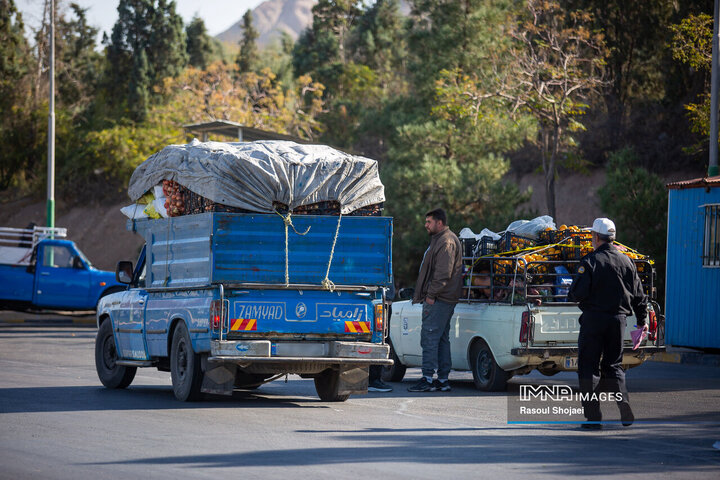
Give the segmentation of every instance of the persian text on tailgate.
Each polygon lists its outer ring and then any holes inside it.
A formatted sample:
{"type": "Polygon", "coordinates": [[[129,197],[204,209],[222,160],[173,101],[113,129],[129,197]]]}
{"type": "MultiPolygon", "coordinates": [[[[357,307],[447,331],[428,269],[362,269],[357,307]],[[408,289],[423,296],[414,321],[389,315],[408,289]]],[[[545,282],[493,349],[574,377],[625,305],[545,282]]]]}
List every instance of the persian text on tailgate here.
{"type": "Polygon", "coordinates": [[[361,321],[366,320],[367,313],[365,305],[349,304],[324,304],[320,303],[316,305],[318,319],[329,319],[332,321],[361,321]]]}

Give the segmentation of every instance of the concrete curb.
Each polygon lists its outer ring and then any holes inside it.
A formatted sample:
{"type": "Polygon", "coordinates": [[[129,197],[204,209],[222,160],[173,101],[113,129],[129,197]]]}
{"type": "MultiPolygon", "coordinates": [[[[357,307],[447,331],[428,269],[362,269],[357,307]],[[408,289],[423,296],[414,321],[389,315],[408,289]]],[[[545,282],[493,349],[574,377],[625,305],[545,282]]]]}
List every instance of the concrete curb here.
{"type": "Polygon", "coordinates": [[[668,352],[654,353],[648,361],[681,364],[687,364],[709,366],[720,367],[720,355],[714,354],[706,354],[701,352],[673,351],[668,352]]]}
{"type": "Polygon", "coordinates": [[[44,318],[41,316],[35,316],[32,318],[27,318],[3,315],[0,315],[0,325],[9,326],[25,325],[26,326],[31,325],[36,326],[40,325],[55,326],[80,325],[96,325],[96,321],[95,317],[79,317],[71,318],[65,317],[49,316],[44,318]]]}

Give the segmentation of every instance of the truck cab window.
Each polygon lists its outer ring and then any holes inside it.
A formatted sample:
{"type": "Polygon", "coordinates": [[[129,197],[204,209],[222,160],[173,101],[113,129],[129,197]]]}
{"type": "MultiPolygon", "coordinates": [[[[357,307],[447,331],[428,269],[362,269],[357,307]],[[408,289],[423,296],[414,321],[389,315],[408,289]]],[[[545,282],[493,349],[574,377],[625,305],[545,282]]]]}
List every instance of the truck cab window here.
{"type": "Polygon", "coordinates": [[[63,246],[47,245],[43,247],[43,267],[62,268],[73,268],[73,256],[69,250],[69,249],[63,246]]]}
{"type": "Polygon", "coordinates": [[[141,287],[142,288],[146,286],[146,263],[143,259],[142,266],[139,271],[138,275],[135,282],[137,287],[141,287]]]}

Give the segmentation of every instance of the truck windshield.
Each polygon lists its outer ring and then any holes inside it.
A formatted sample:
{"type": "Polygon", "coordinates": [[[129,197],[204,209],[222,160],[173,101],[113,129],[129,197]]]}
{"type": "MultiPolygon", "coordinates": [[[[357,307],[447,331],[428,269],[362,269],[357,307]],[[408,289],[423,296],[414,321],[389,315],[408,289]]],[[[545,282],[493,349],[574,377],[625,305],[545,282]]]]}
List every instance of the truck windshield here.
{"type": "Polygon", "coordinates": [[[89,266],[87,267],[92,267],[93,265],[80,249],[76,246],[76,250],[78,254],[78,256],[89,266]]]}

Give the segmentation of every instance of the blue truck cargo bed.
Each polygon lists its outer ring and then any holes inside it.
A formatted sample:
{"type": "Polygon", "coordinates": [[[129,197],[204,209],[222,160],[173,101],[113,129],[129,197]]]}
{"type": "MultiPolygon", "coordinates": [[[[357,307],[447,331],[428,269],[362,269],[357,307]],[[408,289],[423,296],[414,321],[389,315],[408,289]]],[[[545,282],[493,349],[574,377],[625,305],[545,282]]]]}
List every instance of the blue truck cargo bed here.
{"type": "Polygon", "coordinates": [[[150,288],[202,286],[212,284],[241,285],[246,284],[271,285],[321,285],[326,276],[328,264],[332,258],[328,279],[337,286],[390,286],[392,282],[391,254],[392,217],[328,216],[300,215],[291,217],[293,225],[286,230],[283,218],[276,214],[205,213],[164,219],[128,221],[128,229],[137,231],[144,236],[147,246],[147,284],[150,288]],[[337,230],[337,241],[332,249],[337,230]]]}

